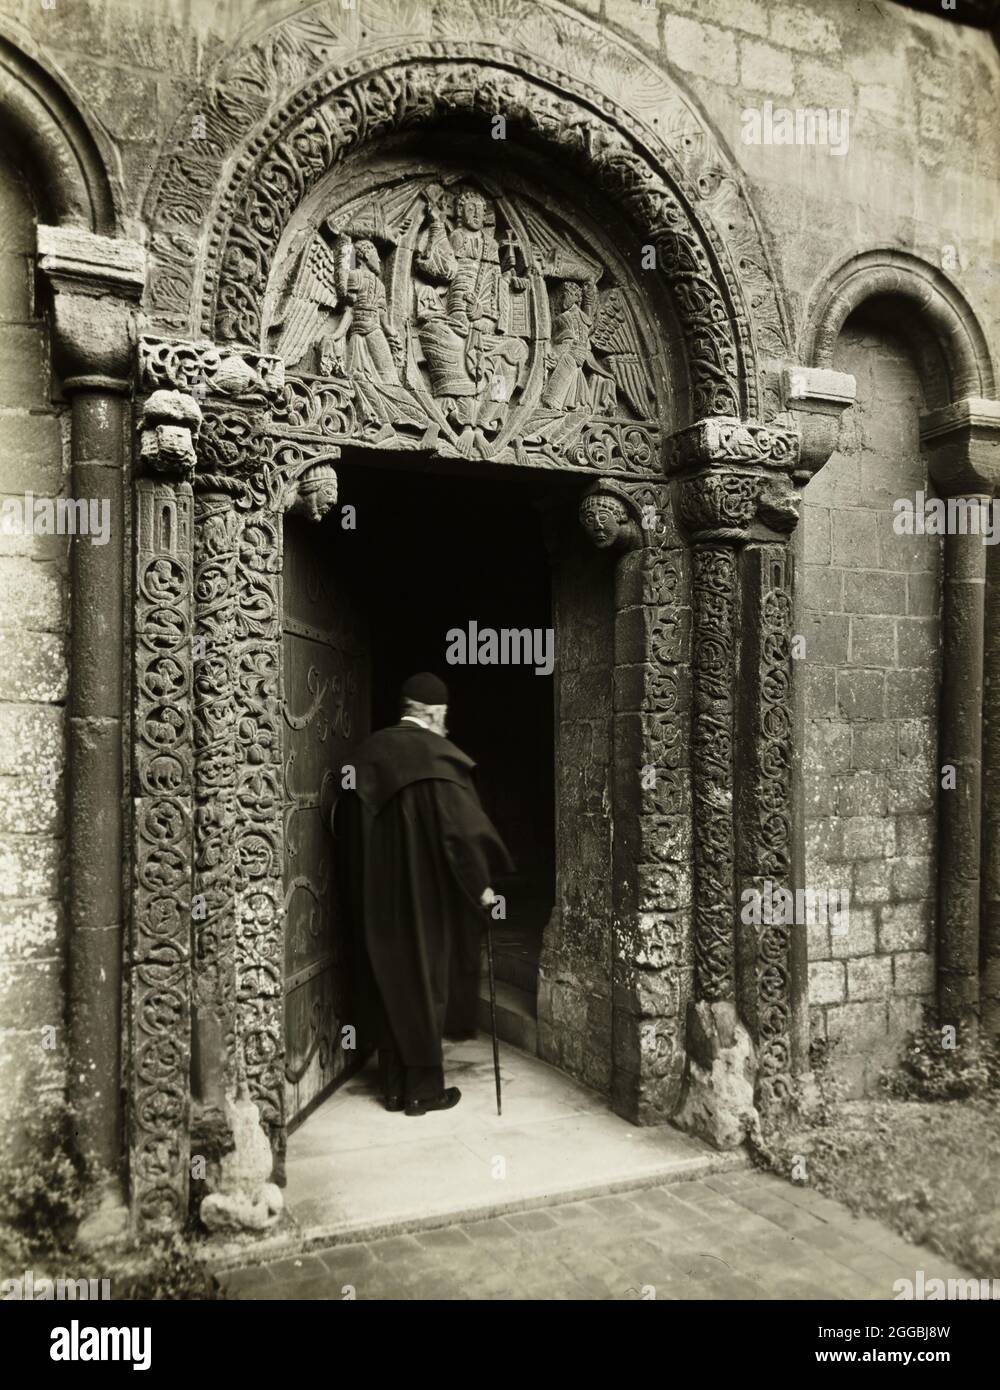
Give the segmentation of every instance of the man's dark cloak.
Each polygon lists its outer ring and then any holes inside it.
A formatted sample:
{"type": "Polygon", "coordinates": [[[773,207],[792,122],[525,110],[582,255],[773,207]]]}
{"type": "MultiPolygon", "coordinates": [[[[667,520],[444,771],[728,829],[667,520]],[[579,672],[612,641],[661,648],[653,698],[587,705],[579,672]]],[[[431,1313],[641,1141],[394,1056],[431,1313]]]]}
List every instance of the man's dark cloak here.
{"type": "Polygon", "coordinates": [[[442,1033],[475,1031],[482,932],[489,920],[478,903],[484,889],[513,867],[507,849],[481,806],[473,781],[474,762],[447,739],[415,724],[402,722],[373,734],[355,753],[356,793],[340,797],[334,826],[340,849],[341,881],[358,936],[362,937],[394,1044],[406,1067],[440,1067],[442,1033]]]}

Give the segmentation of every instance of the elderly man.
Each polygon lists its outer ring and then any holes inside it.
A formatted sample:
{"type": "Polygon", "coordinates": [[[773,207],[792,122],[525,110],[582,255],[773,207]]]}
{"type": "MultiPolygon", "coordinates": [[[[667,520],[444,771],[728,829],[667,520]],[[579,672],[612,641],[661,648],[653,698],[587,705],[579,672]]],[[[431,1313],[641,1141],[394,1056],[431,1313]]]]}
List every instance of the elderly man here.
{"type": "Polygon", "coordinates": [[[356,794],[342,800],[335,825],[347,870],[347,892],[376,986],[376,1031],[386,1108],[415,1116],[457,1105],[461,1091],[444,1085],[441,1041],[446,1028],[474,1029],[483,910],[493,901],[492,880],[513,867],[503,842],[481,806],[472,778],[473,761],[446,738],[447,687],[437,676],[421,672],[402,685],[402,716],[398,724],[374,733],[355,754],[356,794]]]}

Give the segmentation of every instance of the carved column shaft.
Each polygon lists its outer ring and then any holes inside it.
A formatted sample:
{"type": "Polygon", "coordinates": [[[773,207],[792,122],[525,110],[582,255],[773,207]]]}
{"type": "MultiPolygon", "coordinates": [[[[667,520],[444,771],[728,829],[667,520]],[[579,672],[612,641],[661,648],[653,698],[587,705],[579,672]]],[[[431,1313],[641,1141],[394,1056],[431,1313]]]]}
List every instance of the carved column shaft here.
{"type": "Polygon", "coordinates": [[[283,884],[280,701],[281,637],[280,568],[281,563],[280,480],[272,474],[272,444],[266,432],[270,410],[282,387],[282,364],[275,358],[221,351],[210,344],[144,339],[141,345],[144,380],[150,385],[178,386],[199,396],[204,407],[195,478],[194,668],[193,979],[194,1134],[210,1159],[224,1095],[232,1090],[239,1060],[244,1059],[250,1092],[274,1144],[283,1141],[283,884]]]}
{"type": "Polygon", "coordinates": [[[192,924],[194,949],[193,1098],[211,1112],[221,1106],[234,1054],[236,909],[239,890],[235,849],[237,764],[237,705],[234,654],[238,555],[242,520],[232,491],[215,486],[215,479],[200,480],[196,477],[194,524],[194,656],[195,844],[192,924]]]}
{"type": "Polygon", "coordinates": [[[133,784],[133,865],[130,1015],[130,1182],[133,1219],[139,1230],[178,1229],[187,1219],[189,1176],[193,755],[191,647],[193,616],[193,498],[191,484],[198,417],[197,403],[177,392],[158,391],[148,398],[143,409],[139,476],[135,493],[135,616],[133,784]]]}
{"type": "MultiPolygon", "coordinates": [[[[794,721],[791,648],[793,551],[787,543],[748,543],[741,553],[743,612],[740,670],[741,702],[738,742],[741,751],[738,772],[739,798],[737,813],[738,905],[743,903],[748,889],[781,901],[782,892],[795,894],[792,775],[794,721]]],[[[796,940],[804,944],[806,924],[762,921],[759,926],[745,924],[739,911],[736,920],[740,1007],[758,1047],[758,1104],[764,1108],[787,1101],[795,1064],[793,957],[796,940]]]]}
{"type": "MultiPolygon", "coordinates": [[[[683,1069],[683,1015],[690,989],[691,962],[688,948],[691,904],[689,752],[685,726],[689,707],[689,618],[685,550],[669,512],[666,486],[616,482],[597,484],[591,496],[620,494],[628,500],[631,516],[621,521],[614,542],[625,552],[618,561],[615,579],[615,609],[613,841],[614,884],[612,1101],[616,1111],[639,1123],[663,1121],[676,1106],[683,1069]]],[[[594,519],[585,500],[582,520],[594,537],[594,519]]],[[[596,544],[609,544],[609,534],[597,531],[596,544]]]]}
{"type": "Polygon", "coordinates": [[[756,929],[741,922],[741,905],[747,889],[779,888],[789,881],[792,849],[791,746],[793,719],[790,659],[791,584],[792,560],[786,537],[798,518],[790,478],[798,457],[797,433],[729,420],[705,420],[675,436],[670,463],[677,480],[677,514],[692,543],[692,789],[694,820],[694,915],[695,1007],[689,1018],[689,1084],[681,1121],[725,1146],[740,1141],[744,1120],[718,1111],[709,1088],[699,1094],[722,1051],[729,1051],[741,1074],[756,1068],[756,1077],[745,1076],[750,1104],[768,1104],[790,1091],[792,994],[789,956],[792,926],[767,921],[756,929]],[[754,1060],[738,1036],[743,1023],[758,1053],[754,1060]]]}
{"type": "Polygon", "coordinates": [[[233,653],[238,711],[238,764],[236,846],[240,899],[237,916],[237,1028],[245,1056],[250,1090],[276,1151],[277,1180],[281,1180],[284,1148],[284,895],[283,876],[284,848],[281,709],[282,652],[281,647],[281,513],[266,505],[254,505],[245,517],[237,571],[236,640],[233,653]]]}
{"type": "Polygon", "coordinates": [[[693,619],[692,679],[693,683],[692,756],[692,788],[695,820],[694,857],[695,890],[694,943],[696,997],[712,1002],[735,998],[735,879],[733,821],[734,771],[734,645],[737,620],[737,577],[735,553],[730,545],[695,544],[692,559],[693,619]]]}

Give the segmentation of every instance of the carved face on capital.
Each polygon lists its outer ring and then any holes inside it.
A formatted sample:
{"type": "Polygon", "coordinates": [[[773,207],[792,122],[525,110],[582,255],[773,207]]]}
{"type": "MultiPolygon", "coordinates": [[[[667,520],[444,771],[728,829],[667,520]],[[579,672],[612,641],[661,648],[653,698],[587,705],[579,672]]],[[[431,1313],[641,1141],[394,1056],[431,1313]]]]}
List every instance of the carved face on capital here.
{"type": "Polygon", "coordinates": [[[627,526],[629,519],[628,512],[624,504],[618,498],[606,493],[597,493],[584,498],[580,508],[580,521],[594,545],[600,548],[608,548],[614,545],[623,529],[627,526]]]}
{"type": "Polygon", "coordinates": [[[484,199],[478,193],[467,193],[460,196],[457,211],[462,225],[472,232],[481,230],[485,222],[486,208],[484,199]]]}
{"type": "Polygon", "coordinates": [[[337,503],[338,489],[336,474],[332,469],[324,469],[304,478],[300,483],[296,500],[292,510],[313,522],[320,522],[337,503]]]}

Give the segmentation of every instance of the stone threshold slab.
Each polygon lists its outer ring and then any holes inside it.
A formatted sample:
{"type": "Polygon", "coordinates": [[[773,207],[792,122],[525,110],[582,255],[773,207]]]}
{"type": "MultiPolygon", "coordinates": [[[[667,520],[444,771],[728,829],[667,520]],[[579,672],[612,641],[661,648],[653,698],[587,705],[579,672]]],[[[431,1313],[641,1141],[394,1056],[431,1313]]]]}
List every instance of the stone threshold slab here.
{"type": "Polygon", "coordinates": [[[238,1267],[292,1257],[318,1249],[416,1233],[629,1191],[693,1181],[720,1173],[750,1168],[749,1160],[742,1150],[723,1152],[709,1151],[691,1158],[651,1164],[647,1170],[634,1170],[615,1178],[598,1178],[532,1194],[450,1206],[374,1221],[334,1221],[290,1229],[287,1224],[269,1236],[208,1243],[197,1255],[219,1274],[238,1267]]]}

